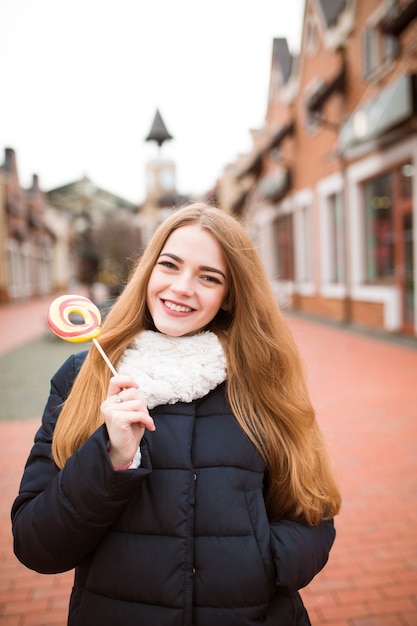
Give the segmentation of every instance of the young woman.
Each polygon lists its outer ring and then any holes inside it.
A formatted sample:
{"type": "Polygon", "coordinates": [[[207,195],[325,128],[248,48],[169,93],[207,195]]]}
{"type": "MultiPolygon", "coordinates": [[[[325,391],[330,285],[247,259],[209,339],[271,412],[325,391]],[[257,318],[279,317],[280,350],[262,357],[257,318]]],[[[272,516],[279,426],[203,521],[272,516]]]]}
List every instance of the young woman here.
{"type": "Polygon", "coordinates": [[[53,377],[43,421],[35,439],[12,512],[15,553],[25,566],[44,573],[55,573],[76,568],[68,621],[71,626],[193,626],[306,625],[310,623],[298,593],[324,567],[334,539],[333,516],[339,512],[340,500],[306,386],[299,355],[250,238],[233,217],[203,204],[194,204],[176,211],[160,226],[143,255],[131,279],[104,322],[99,341],[118,370],[113,377],[95,347],[70,358],[53,377]]]}

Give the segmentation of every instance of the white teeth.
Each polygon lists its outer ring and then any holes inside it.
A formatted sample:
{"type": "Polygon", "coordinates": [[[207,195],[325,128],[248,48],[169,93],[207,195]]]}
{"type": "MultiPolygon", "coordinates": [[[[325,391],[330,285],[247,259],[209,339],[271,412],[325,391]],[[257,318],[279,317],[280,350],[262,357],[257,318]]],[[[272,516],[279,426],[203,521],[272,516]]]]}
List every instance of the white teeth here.
{"type": "Polygon", "coordinates": [[[164,301],[165,306],[171,310],[178,312],[191,312],[192,308],[184,306],[177,305],[173,303],[168,301],[164,301]]]}

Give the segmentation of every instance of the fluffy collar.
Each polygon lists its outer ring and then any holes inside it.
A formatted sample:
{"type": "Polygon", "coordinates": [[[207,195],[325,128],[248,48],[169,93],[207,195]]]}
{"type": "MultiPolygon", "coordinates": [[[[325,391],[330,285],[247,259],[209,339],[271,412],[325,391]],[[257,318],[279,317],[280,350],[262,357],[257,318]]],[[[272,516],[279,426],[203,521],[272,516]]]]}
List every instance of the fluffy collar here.
{"type": "Polygon", "coordinates": [[[118,373],[131,376],[138,384],[141,391],[147,400],[149,409],[164,404],[173,404],[179,401],[188,402],[203,397],[226,379],[226,360],[222,346],[216,335],[209,331],[203,332],[192,336],[178,337],[172,337],[153,331],[143,331],[125,351],[118,365],[118,373]]]}

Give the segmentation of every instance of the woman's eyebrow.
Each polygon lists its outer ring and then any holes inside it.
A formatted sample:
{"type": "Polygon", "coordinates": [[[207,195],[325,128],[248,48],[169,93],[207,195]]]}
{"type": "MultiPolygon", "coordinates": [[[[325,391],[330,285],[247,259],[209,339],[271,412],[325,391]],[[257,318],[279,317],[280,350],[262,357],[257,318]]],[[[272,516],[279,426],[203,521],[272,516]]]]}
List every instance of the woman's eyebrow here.
{"type": "MultiPolygon", "coordinates": [[[[204,265],[199,267],[200,270],[207,271],[214,273],[221,275],[226,281],[226,277],[224,273],[220,270],[219,269],[204,265]]],[[[183,264],[184,260],[172,253],[168,252],[162,252],[159,257],[159,258],[163,256],[167,256],[171,258],[181,264],[183,264]]]]}
{"type": "Polygon", "coordinates": [[[226,280],[226,277],[224,273],[220,270],[219,269],[208,266],[200,266],[200,270],[207,271],[219,274],[226,280]]]}
{"type": "Polygon", "coordinates": [[[172,253],[167,252],[163,252],[159,255],[158,259],[159,258],[163,256],[167,256],[180,263],[184,263],[183,259],[172,253]]]}

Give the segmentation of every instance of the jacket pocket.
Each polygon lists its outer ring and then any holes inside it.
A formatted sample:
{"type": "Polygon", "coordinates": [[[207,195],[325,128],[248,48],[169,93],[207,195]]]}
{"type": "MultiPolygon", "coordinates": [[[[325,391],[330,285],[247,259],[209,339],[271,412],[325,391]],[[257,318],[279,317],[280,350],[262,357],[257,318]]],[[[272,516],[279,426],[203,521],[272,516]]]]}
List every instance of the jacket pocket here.
{"type": "Polygon", "coordinates": [[[270,539],[270,529],[263,496],[261,489],[245,492],[246,503],[254,535],[264,568],[271,594],[275,591],[275,570],[272,555],[270,539]]]}

